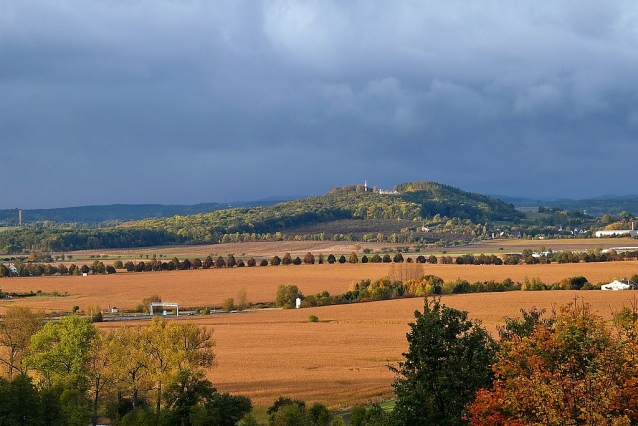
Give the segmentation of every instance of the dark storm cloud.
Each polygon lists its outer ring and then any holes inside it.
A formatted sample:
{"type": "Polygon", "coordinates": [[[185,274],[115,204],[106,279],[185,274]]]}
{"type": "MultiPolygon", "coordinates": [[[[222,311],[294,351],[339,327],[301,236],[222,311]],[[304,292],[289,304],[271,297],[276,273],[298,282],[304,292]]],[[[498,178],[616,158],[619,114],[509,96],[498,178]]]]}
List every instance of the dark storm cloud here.
{"type": "Polygon", "coordinates": [[[222,2],[147,0],[134,1],[66,0],[51,2],[9,0],[0,4],[0,180],[4,195],[0,208],[119,203],[189,203],[262,198],[274,195],[322,193],[333,187],[367,180],[383,188],[408,180],[434,180],[477,192],[527,196],[587,197],[608,193],[635,194],[632,169],[624,164],[632,158],[638,127],[638,6],[629,1],[593,2],[438,2],[234,1],[222,2]],[[614,182],[598,177],[614,169],[614,182]]]}

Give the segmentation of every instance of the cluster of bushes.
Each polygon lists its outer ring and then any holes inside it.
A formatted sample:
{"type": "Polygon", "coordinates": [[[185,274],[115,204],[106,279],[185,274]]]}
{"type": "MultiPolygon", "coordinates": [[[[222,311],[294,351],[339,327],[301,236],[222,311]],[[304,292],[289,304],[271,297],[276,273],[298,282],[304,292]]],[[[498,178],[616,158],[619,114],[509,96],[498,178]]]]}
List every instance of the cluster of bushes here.
{"type": "MultiPolygon", "coordinates": [[[[589,290],[600,289],[600,284],[592,284],[583,276],[568,277],[554,283],[544,283],[539,277],[525,278],[524,283],[516,282],[508,278],[501,281],[489,280],[472,282],[459,278],[455,280],[445,281],[436,275],[425,275],[419,278],[402,281],[386,277],[373,281],[366,279],[352,285],[346,293],[334,296],[325,291],[313,295],[303,296],[296,285],[287,284],[279,287],[277,295],[277,305],[286,308],[294,308],[296,297],[301,299],[300,307],[316,307],[340,304],[385,300],[406,297],[420,297],[432,295],[496,292],[515,291],[570,290],[589,290]]],[[[632,281],[638,282],[638,273],[631,277],[632,281]]]]}

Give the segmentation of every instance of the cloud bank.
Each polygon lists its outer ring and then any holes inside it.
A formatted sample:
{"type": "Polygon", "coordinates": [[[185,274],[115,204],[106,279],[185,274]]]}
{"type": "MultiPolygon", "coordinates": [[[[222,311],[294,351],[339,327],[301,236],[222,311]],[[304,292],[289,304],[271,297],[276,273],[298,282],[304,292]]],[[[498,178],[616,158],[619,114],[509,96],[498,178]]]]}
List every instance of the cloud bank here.
{"type": "Polygon", "coordinates": [[[411,1],[379,2],[296,1],[62,0],[58,1],[10,0],[0,3],[0,184],[3,192],[0,208],[41,208],[91,204],[136,203],[184,204],[257,199],[278,195],[325,193],[329,188],[364,181],[383,188],[409,180],[432,180],[477,192],[518,196],[582,198],[612,193],[636,194],[633,160],[638,132],[638,4],[628,1],[594,2],[411,1]]]}

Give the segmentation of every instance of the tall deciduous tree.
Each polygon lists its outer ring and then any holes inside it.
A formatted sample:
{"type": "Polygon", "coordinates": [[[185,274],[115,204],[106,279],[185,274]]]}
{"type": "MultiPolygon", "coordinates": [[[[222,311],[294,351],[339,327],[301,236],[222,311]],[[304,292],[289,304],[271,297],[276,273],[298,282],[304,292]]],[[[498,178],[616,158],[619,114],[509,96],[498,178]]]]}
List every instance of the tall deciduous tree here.
{"type": "Polygon", "coordinates": [[[83,391],[87,390],[87,363],[92,340],[96,336],[97,331],[88,318],[72,315],[61,318],[58,322],[51,321],[45,324],[43,328],[31,337],[30,353],[26,362],[37,371],[39,377],[46,386],[61,385],[66,389],[77,389],[83,391]]]}
{"type": "Polygon", "coordinates": [[[23,307],[8,307],[0,325],[0,345],[4,349],[0,357],[0,362],[7,367],[7,377],[11,380],[15,371],[21,374],[26,374],[27,370],[25,363],[23,361],[28,353],[31,337],[44,326],[43,315],[39,313],[32,312],[29,308],[23,307]]]}
{"type": "Polygon", "coordinates": [[[479,323],[469,320],[467,312],[454,309],[441,305],[439,298],[426,298],[423,312],[415,311],[415,322],[410,324],[411,330],[407,335],[409,346],[408,352],[404,353],[405,360],[390,369],[398,375],[393,384],[397,398],[394,413],[396,420],[403,425],[461,425],[466,423],[462,417],[466,406],[474,397],[476,390],[490,385],[492,377],[491,366],[496,349],[496,343],[479,323]]]}
{"type": "Polygon", "coordinates": [[[113,355],[112,349],[114,345],[114,337],[112,333],[107,334],[103,332],[98,334],[92,339],[88,354],[87,376],[89,396],[92,404],[92,425],[97,425],[99,404],[105,392],[115,385],[116,376],[114,369],[114,363],[118,362],[113,355]]]}

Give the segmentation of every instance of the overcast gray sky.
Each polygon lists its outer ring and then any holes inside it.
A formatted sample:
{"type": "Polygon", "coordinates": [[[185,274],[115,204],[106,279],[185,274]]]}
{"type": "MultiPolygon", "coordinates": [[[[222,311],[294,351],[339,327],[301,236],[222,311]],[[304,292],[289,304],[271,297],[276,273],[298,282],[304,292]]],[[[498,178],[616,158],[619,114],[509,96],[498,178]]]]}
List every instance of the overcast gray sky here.
{"type": "Polygon", "coordinates": [[[323,194],[333,187],[364,182],[386,189],[405,181],[432,180],[475,192],[527,197],[587,198],[606,194],[635,195],[638,124],[638,1],[504,1],[372,1],[292,0],[288,1],[90,0],[1,0],[0,11],[0,208],[40,208],[119,203],[185,204],[262,199],[270,196],[323,194]]]}

